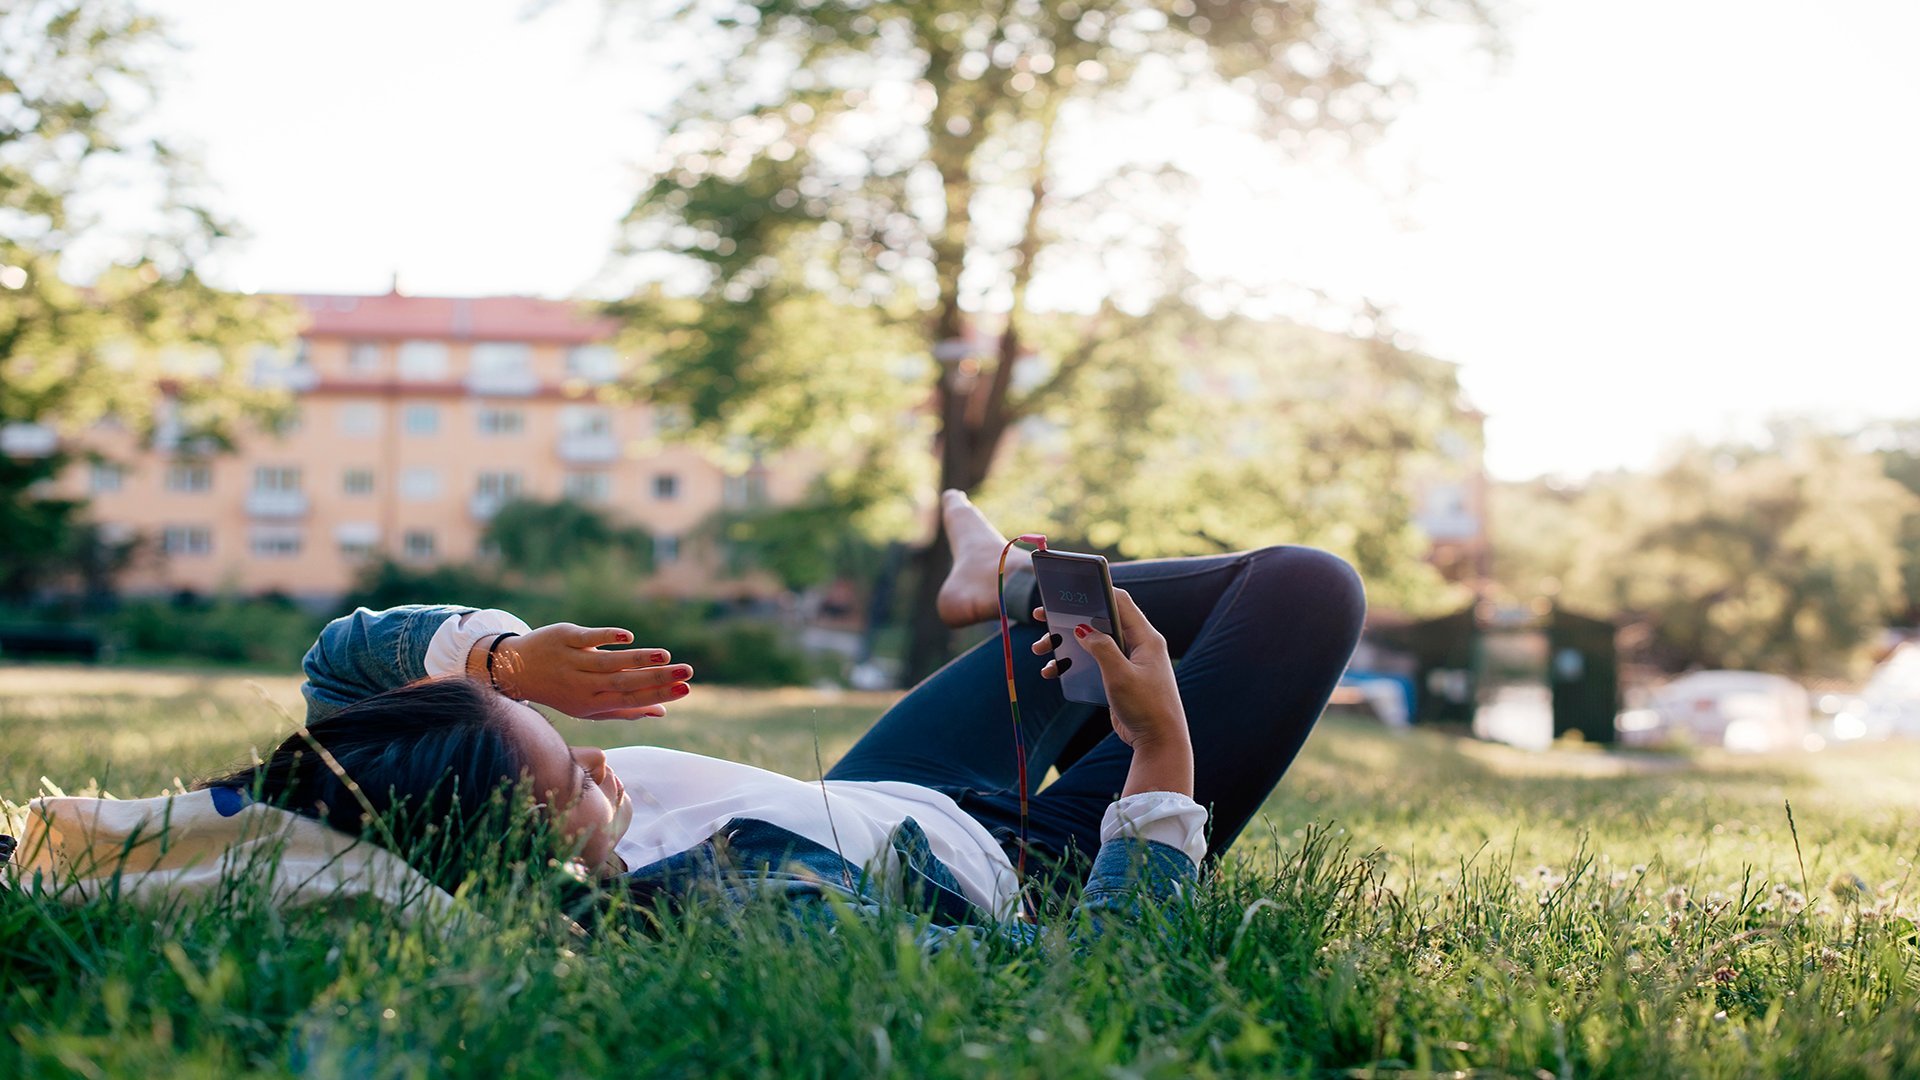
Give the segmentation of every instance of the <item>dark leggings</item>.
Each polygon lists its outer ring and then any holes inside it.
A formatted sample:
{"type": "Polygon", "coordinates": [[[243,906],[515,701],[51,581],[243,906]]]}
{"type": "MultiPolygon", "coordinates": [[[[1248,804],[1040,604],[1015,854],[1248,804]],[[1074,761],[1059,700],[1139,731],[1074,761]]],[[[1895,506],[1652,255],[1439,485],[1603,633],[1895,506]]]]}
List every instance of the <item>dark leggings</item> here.
{"type": "MultiPolygon", "coordinates": [[[[1113,564],[1111,574],[1168,642],[1194,745],[1196,800],[1211,811],[1209,858],[1230,847],[1292,762],[1339,680],[1361,631],[1365,607],[1361,582],[1346,562],[1319,550],[1299,547],[1271,547],[1236,554],[1113,564]]],[[[830,771],[827,779],[910,781],[947,793],[1015,855],[1018,843],[1017,771],[1001,647],[996,633],[921,682],[890,709],[830,771]]],[[[1065,701],[1058,683],[1039,677],[1044,660],[1028,648],[1046,631],[1030,619],[1038,594],[1031,589],[1017,611],[1010,608],[1016,681],[1028,746],[1029,784],[1037,789],[1050,766],[1061,775],[1030,798],[1029,849],[1046,859],[1085,858],[1098,848],[1101,817],[1123,787],[1133,751],[1112,732],[1107,710],[1065,701]]]]}

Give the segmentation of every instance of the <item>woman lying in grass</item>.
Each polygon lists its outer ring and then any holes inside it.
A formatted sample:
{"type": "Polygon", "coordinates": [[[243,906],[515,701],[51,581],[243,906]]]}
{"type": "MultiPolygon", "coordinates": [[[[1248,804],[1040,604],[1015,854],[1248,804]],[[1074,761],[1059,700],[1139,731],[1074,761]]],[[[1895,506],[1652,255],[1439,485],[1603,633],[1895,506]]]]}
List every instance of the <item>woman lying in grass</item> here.
{"type": "MultiPolygon", "coordinates": [[[[772,888],[802,900],[834,893],[859,905],[904,901],[944,923],[1010,922],[1019,913],[1019,794],[1001,645],[991,638],[922,682],[894,705],[820,781],[799,780],[739,763],[655,747],[571,748],[527,701],[590,720],[655,718],[688,693],[694,672],[662,647],[602,649],[634,643],[628,630],[557,624],[534,630],[505,612],[413,605],[381,612],[359,611],[330,623],[305,659],[308,724],[261,765],[217,780],[357,835],[372,816],[386,823],[381,839],[409,851],[427,836],[454,837],[497,792],[528,790],[590,871],[649,899],[715,887],[735,897],[772,888]]],[[[1164,896],[1234,841],[1294,758],[1336,684],[1359,634],[1364,604],[1357,576],[1340,560],[1311,549],[1276,547],[1246,553],[1114,565],[1115,596],[1130,655],[1089,627],[1081,640],[1100,666],[1111,710],[1067,703],[1057,686],[1061,660],[1015,663],[1033,782],[1055,767],[1059,779],[1029,796],[1028,864],[1079,869],[1093,852],[1083,904],[1102,904],[1141,884],[1164,896]]],[[[941,617],[957,627],[997,615],[996,566],[1005,539],[959,492],[947,492],[943,509],[955,566],[939,597],[941,617]]],[[[1032,613],[1012,627],[1017,656],[1053,651],[1028,569],[1008,575],[1008,612],[1032,613]]]]}

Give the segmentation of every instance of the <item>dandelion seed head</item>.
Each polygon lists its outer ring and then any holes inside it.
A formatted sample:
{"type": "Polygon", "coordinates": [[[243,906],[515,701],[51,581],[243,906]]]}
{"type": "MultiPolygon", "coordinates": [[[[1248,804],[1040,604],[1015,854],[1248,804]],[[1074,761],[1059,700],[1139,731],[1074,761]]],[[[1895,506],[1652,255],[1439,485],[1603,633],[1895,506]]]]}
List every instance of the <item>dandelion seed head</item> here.
{"type": "Polygon", "coordinates": [[[1827,887],[1829,894],[1838,902],[1844,905],[1859,904],[1871,898],[1871,889],[1864,880],[1854,873],[1842,871],[1835,874],[1830,880],[1827,887]]]}

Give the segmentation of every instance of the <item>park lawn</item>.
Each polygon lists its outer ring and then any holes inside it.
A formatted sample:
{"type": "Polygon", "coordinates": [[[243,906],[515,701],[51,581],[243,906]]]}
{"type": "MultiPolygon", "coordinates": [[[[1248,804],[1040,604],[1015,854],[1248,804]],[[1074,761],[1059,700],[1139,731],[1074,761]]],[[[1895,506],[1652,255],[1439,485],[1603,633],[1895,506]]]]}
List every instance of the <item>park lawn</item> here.
{"type": "MultiPolygon", "coordinates": [[[[0,892],[0,1075],[426,1075],[1179,1076],[1199,1075],[1920,1076],[1920,977],[1910,876],[1920,852],[1920,746],[1882,743],[1793,756],[1619,755],[1575,748],[1537,755],[1426,732],[1394,734],[1360,719],[1327,719],[1223,871],[1183,901],[1077,952],[1059,940],[1023,949],[987,942],[924,955],[901,922],[857,919],[830,933],[778,911],[691,912],[646,932],[617,926],[582,940],[551,916],[551,897],[534,885],[477,899],[483,919],[452,926],[418,926],[387,910],[276,913],[242,895],[159,919],[114,903],[78,909],[0,892]]],[[[300,705],[296,678],[0,666],[0,798],[23,803],[47,779],[66,790],[145,796],[232,764],[284,735],[300,705]]],[[[573,741],[651,741],[811,776],[842,753],[890,696],[704,688],[663,723],[562,725],[573,741]]]]}

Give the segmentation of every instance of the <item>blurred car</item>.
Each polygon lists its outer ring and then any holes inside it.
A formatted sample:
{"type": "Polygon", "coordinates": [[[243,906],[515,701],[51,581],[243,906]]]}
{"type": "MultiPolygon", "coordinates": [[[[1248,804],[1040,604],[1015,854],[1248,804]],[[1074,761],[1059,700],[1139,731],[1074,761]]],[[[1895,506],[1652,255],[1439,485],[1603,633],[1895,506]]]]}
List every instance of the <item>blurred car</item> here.
{"type": "Polygon", "coordinates": [[[1845,710],[1835,717],[1836,733],[1844,727],[1847,734],[1840,737],[1884,738],[1889,736],[1920,737],[1920,644],[1908,642],[1897,647],[1876,670],[1858,696],[1849,702],[1845,710]]]}
{"type": "Polygon", "coordinates": [[[1751,671],[1701,671],[1682,676],[1655,691],[1645,713],[1636,716],[1637,735],[1680,736],[1700,746],[1719,746],[1738,752],[1764,752],[1805,747],[1813,723],[1810,695],[1800,684],[1783,676],[1751,671]]]}

